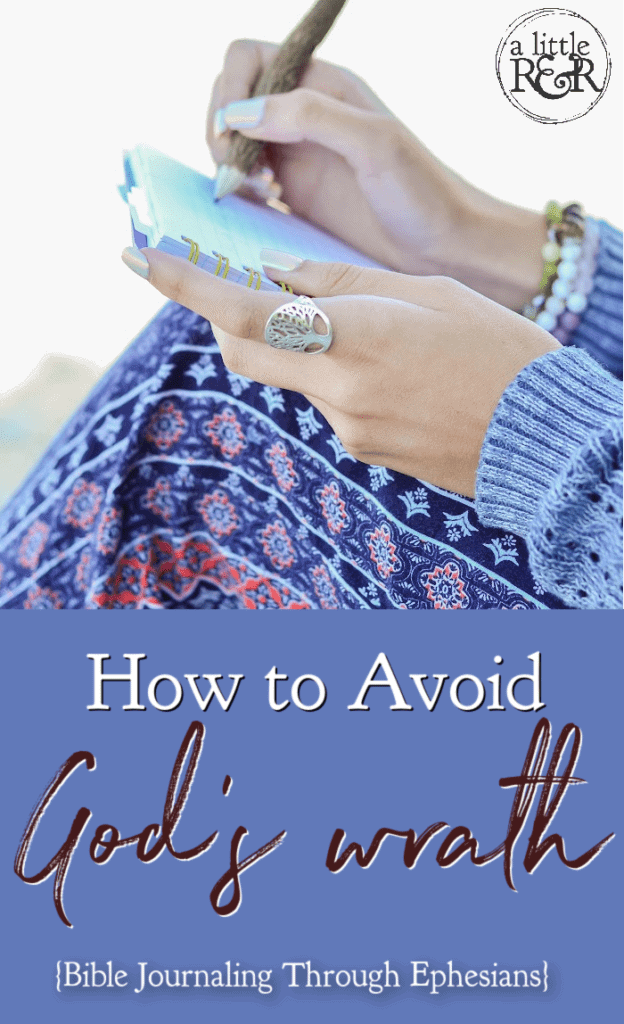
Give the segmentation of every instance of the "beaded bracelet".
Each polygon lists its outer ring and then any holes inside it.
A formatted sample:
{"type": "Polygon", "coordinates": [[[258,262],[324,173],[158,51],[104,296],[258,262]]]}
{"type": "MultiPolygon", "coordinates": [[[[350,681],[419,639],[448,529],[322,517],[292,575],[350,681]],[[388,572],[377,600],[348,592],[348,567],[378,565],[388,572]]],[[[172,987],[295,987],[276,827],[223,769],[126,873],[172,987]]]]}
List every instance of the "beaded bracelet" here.
{"type": "Polygon", "coordinates": [[[546,208],[548,239],[542,250],[544,265],[539,294],[523,308],[523,314],[554,335],[561,344],[568,344],[571,334],[580,323],[580,315],[587,306],[587,297],[592,289],[599,245],[599,233],[597,227],[592,221],[586,222],[579,204],[570,204],[564,208],[554,202],[549,202],[546,208]]]}

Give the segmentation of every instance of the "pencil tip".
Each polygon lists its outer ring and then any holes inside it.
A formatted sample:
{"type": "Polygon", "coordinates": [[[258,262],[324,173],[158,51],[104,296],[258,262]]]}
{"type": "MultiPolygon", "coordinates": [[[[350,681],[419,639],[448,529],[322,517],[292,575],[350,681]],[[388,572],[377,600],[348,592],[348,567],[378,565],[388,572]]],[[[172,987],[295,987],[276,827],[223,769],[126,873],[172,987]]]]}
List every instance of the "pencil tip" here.
{"type": "Polygon", "coordinates": [[[236,167],[223,164],[218,168],[215,184],[215,190],[214,195],[216,201],[236,191],[245,180],[246,175],[236,167]]]}

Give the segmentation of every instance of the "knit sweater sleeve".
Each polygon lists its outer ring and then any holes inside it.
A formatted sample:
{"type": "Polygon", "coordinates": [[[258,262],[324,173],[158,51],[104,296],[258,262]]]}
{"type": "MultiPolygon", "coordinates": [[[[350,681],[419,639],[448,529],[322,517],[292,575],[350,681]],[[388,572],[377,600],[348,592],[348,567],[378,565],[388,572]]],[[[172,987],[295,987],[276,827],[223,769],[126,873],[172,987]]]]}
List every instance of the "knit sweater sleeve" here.
{"type": "Polygon", "coordinates": [[[565,348],[546,354],[525,367],[503,394],[488,429],[482,450],[477,479],[476,508],[482,523],[520,534],[527,543],[531,568],[538,583],[572,608],[622,608],[622,389],[613,375],[622,373],[622,276],[621,235],[601,224],[601,249],[594,290],[572,342],[582,348],[565,348]]]}
{"type": "Polygon", "coordinates": [[[488,429],[482,451],[477,480],[477,512],[483,523],[514,532],[526,539],[532,571],[540,585],[574,608],[613,608],[622,606],[621,566],[622,468],[621,396],[619,383],[583,351],[566,348],[544,355],[527,366],[504,392],[488,429]]]}

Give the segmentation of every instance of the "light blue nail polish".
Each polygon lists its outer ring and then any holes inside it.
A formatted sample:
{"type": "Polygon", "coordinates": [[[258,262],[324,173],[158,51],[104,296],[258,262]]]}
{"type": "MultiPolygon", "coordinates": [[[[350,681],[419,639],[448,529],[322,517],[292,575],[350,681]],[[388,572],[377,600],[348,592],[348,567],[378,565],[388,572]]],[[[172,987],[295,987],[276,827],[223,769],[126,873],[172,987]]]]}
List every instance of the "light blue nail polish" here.
{"type": "Polygon", "coordinates": [[[142,278],[148,279],[150,269],[148,260],[138,248],[132,246],[125,248],[122,252],[122,259],[126,266],[142,278]]]}
{"type": "Polygon", "coordinates": [[[266,248],[260,249],[260,261],[263,265],[275,270],[285,272],[289,272],[295,270],[303,261],[300,257],[283,251],[266,248]]]}
{"type": "Polygon", "coordinates": [[[261,124],[264,116],[266,97],[261,96],[250,99],[232,102],[222,109],[223,119],[227,127],[231,128],[235,130],[242,127],[256,127],[261,124]]]}
{"type": "Polygon", "coordinates": [[[227,130],[227,125],[224,118],[224,111],[222,107],[215,112],[213,123],[213,133],[215,138],[220,138],[227,130]]]}

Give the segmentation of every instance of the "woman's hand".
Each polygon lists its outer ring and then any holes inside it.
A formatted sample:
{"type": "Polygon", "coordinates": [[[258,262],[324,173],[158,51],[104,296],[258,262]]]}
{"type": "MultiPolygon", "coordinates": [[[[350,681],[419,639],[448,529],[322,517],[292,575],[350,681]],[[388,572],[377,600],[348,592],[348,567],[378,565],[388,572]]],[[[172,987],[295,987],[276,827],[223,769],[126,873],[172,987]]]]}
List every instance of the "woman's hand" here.
{"type": "Polygon", "coordinates": [[[344,68],[312,60],[302,78],[300,87],[290,92],[266,97],[262,119],[255,125],[240,123],[246,108],[231,104],[248,98],[257,78],[275,54],[275,45],[242,39],[230,45],[222,71],[214,85],[207,122],[207,141],[216,164],[224,162],[229,142],[229,124],[247,136],[268,142],[263,161],[270,165],[283,189],[282,199],[296,212],[391,268],[409,274],[442,274],[455,278],[506,306],[517,310],[538,291],[545,231],[543,216],[500,202],[471,186],[439,162],[383,104],[363,81],[344,68]]]}
{"type": "Polygon", "coordinates": [[[491,417],[505,388],[525,365],[559,345],[545,330],[452,280],[436,277],[421,278],[339,264],[304,262],[291,272],[265,270],[268,275],[290,283],[296,294],[313,295],[333,326],[334,341],[326,354],[311,355],[273,349],[263,339],[268,316],[287,300],[285,295],[247,289],[212,276],[186,261],[148,248],[143,255],[136,249],[125,259],[163,294],[210,320],[228,369],[256,381],[303,393],[328,421],[348,452],[363,462],[385,466],[450,490],[473,496],[481,447],[491,417]],[[150,268],[139,262],[147,256],[150,268]]]}

